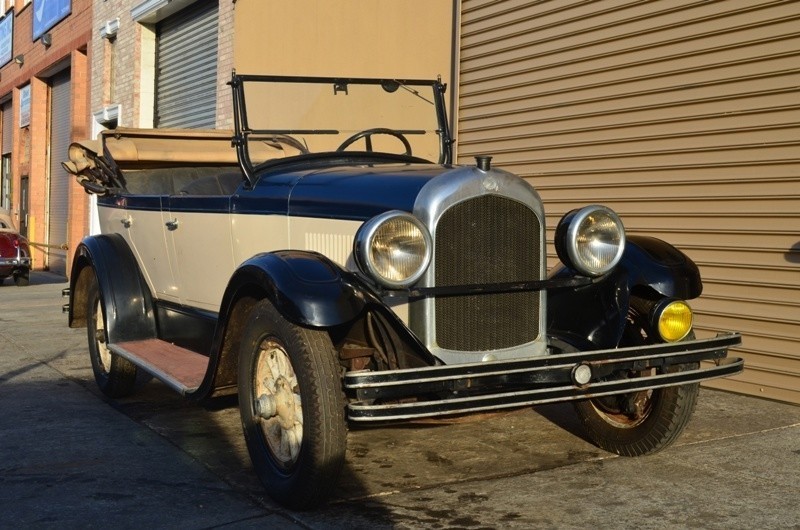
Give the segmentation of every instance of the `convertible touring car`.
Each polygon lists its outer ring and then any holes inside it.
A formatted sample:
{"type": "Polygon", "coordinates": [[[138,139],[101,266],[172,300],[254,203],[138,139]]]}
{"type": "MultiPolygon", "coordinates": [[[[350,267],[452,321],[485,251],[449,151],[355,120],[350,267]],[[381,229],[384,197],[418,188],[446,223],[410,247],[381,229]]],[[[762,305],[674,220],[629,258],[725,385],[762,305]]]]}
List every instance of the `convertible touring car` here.
{"type": "Polygon", "coordinates": [[[99,140],[72,145],[67,168],[97,200],[102,234],[86,238],[75,251],[70,278],[69,326],[87,328],[90,357],[98,385],[107,396],[122,397],[135,391],[137,371],[145,370],[193,401],[237,393],[242,423],[254,469],[272,498],[294,509],[315,506],[332,494],[344,462],[347,426],[445,416],[571,400],[591,440],[608,451],[631,456],[652,453],[670,445],[686,426],[695,406],[700,381],[741,373],[744,361],[727,355],[742,340],[737,332],[696,339],[689,302],[703,291],[698,267],[684,253],[656,238],[627,235],[619,216],[607,206],[591,205],[566,213],[557,225],[553,241],[558,259],[548,263],[544,205],[534,188],[525,180],[492,165],[490,156],[477,157],[474,165],[454,165],[442,82],[438,81],[233,75],[234,131],[105,130],[99,140]]]}

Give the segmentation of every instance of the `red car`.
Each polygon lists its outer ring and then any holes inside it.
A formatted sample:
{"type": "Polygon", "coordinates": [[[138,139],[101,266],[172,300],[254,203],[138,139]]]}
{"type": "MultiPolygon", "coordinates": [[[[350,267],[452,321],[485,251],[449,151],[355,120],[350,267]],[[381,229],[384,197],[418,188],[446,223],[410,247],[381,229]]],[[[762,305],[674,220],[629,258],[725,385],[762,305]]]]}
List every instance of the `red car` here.
{"type": "Polygon", "coordinates": [[[29,275],[31,264],[30,250],[27,239],[19,234],[14,227],[8,210],[0,210],[0,284],[8,277],[13,276],[16,286],[24,286],[29,284],[29,275]]]}

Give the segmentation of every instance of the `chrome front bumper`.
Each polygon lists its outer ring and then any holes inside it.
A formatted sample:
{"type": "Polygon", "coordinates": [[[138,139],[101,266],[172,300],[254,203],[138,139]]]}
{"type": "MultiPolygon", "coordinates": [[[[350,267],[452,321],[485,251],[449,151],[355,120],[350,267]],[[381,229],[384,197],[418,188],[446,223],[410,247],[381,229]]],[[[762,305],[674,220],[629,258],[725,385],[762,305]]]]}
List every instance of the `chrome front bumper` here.
{"type": "Polygon", "coordinates": [[[727,349],[742,343],[739,333],[726,333],[714,338],[674,343],[541,356],[534,358],[375,372],[367,371],[345,373],[345,389],[356,399],[348,405],[348,419],[359,422],[404,420],[466,413],[590,398],[694,383],[741,373],[745,362],[739,358],[727,358],[727,349]],[[691,370],[668,372],[657,371],[654,375],[622,378],[617,374],[712,360],[714,365],[691,370]]]}

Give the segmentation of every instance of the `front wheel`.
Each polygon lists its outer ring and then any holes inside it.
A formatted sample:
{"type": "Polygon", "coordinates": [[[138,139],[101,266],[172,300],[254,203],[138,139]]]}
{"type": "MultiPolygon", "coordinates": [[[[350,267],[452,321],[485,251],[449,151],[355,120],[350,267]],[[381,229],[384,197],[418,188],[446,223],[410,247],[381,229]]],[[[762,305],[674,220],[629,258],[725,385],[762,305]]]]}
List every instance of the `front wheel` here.
{"type": "MultiPolygon", "coordinates": [[[[591,440],[602,449],[624,456],[640,456],[655,453],[669,446],[680,436],[693,414],[699,392],[699,384],[695,383],[612,396],[583,400],[575,403],[575,409],[591,440]]],[[[699,363],[689,363],[666,368],[663,372],[674,372],[698,369],[699,363]]],[[[649,375],[641,372],[625,375],[631,377],[649,375]]],[[[695,337],[691,333],[689,338],[695,337]]]]}
{"type": "Polygon", "coordinates": [[[246,442],[255,471],[270,496],[281,504],[294,509],[307,509],[320,504],[329,496],[337,481],[344,463],[346,443],[346,426],[340,372],[334,349],[327,333],[297,326],[285,320],[268,300],[263,300],[254,307],[248,319],[239,352],[238,385],[240,413],[246,442]]]}

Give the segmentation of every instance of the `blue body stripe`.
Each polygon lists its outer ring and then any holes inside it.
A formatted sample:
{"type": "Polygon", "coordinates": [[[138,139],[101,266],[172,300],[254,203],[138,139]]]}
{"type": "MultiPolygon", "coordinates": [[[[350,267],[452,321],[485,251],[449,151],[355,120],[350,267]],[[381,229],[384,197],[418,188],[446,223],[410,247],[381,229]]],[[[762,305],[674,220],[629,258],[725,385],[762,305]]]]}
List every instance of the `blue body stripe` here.
{"type": "Polygon", "coordinates": [[[380,213],[394,209],[411,212],[418,193],[427,182],[452,168],[434,164],[392,165],[341,167],[274,174],[261,178],[253,189],[247,190],[242,186],[231,196],[173,195],[169,196],[131,195],[100,197],[98,202],[104,206],[140,210],[186,212],[229,213],[260,215],[266,214],[352,220],[366,220],[380,213]]]}

